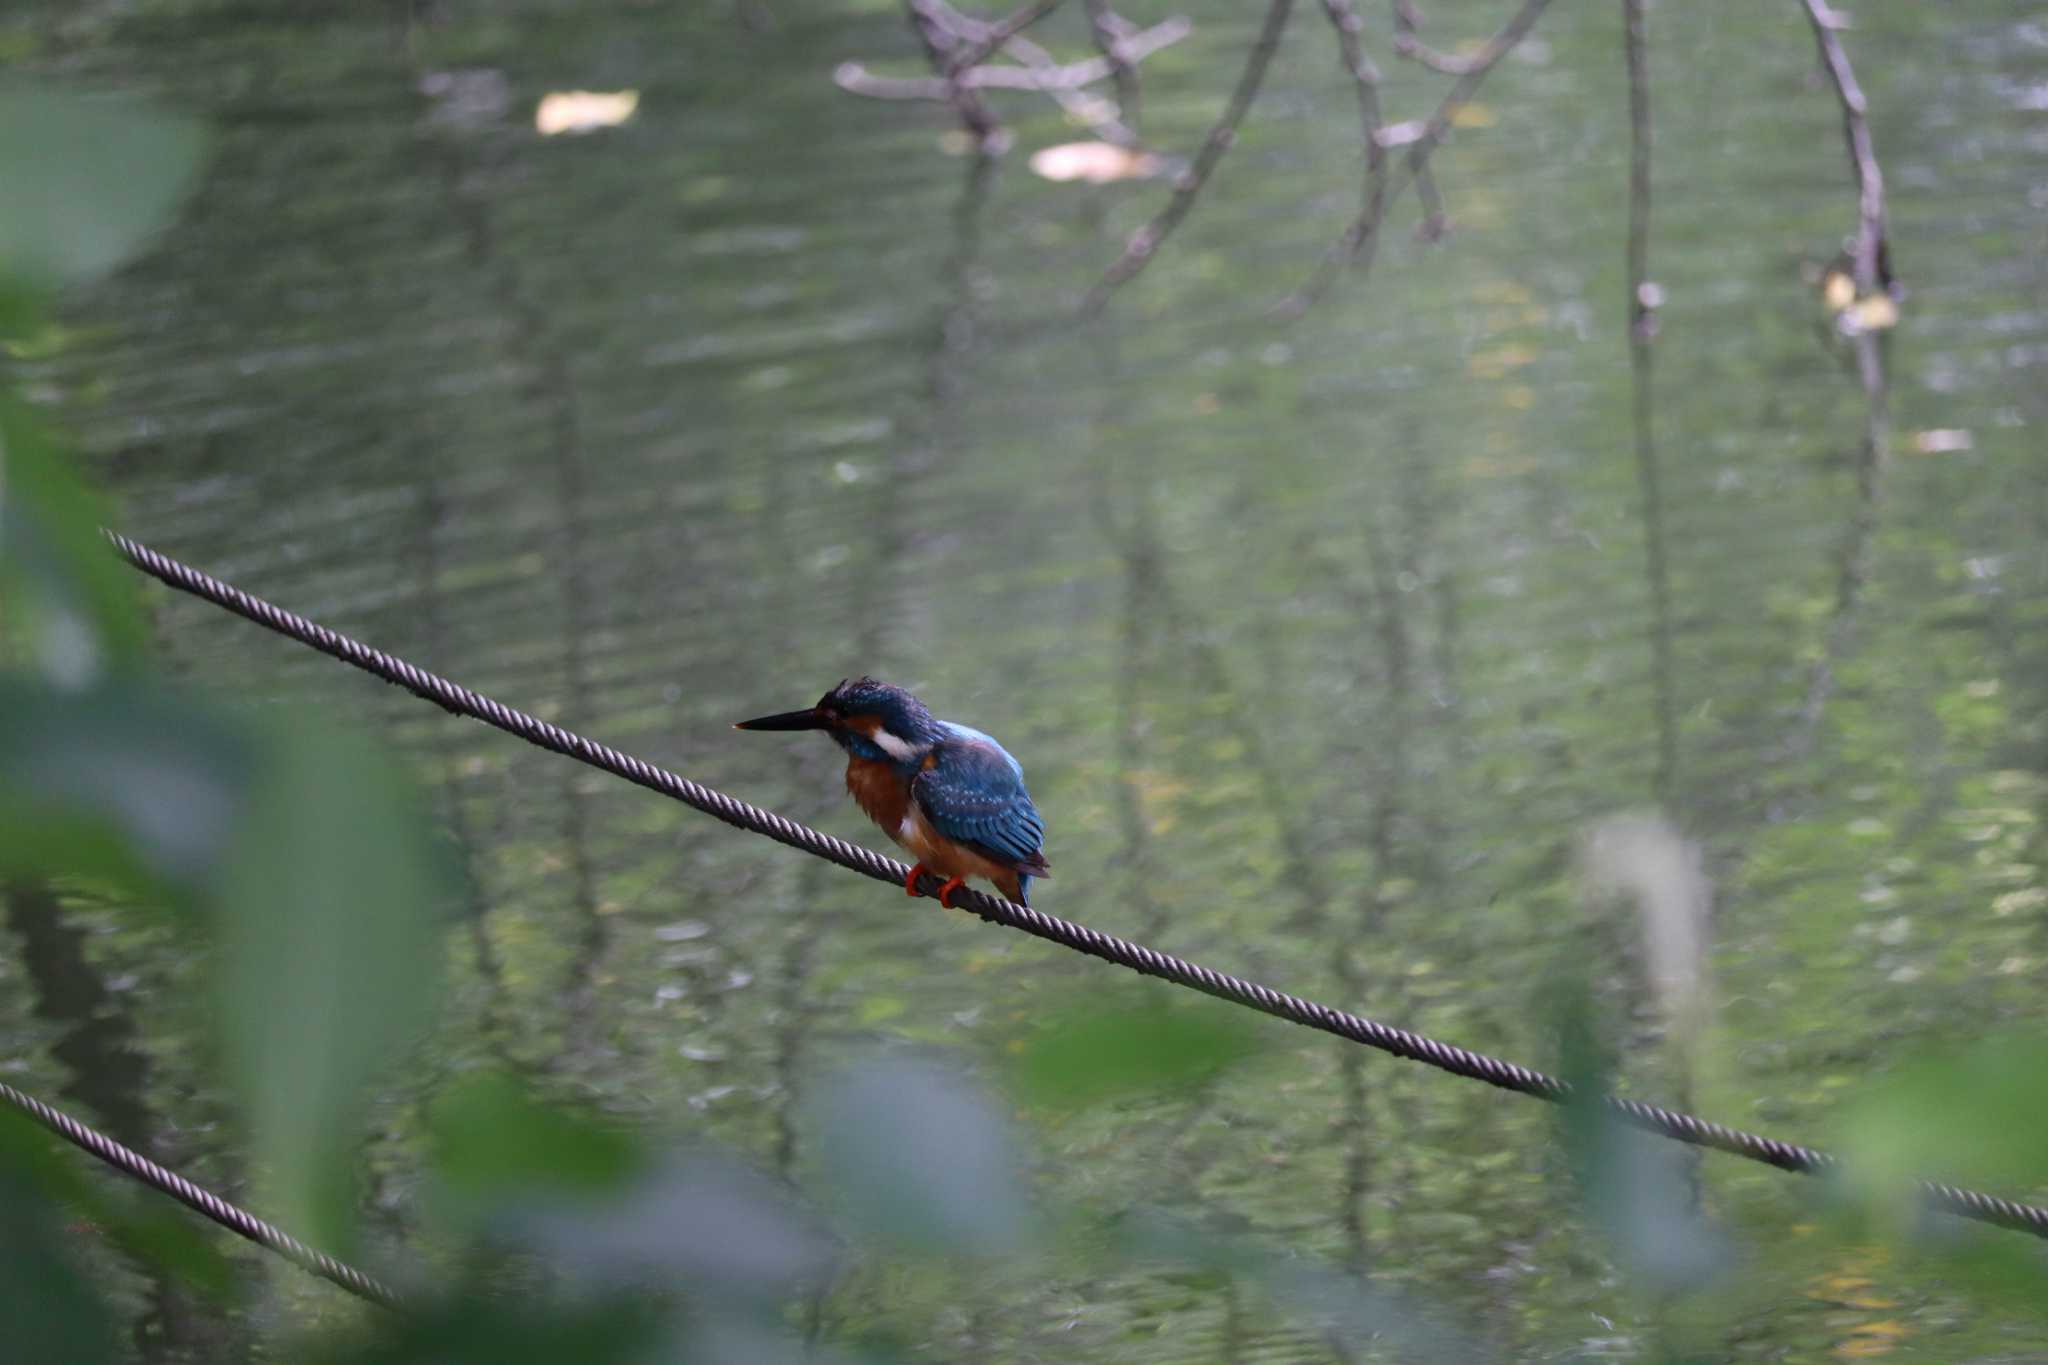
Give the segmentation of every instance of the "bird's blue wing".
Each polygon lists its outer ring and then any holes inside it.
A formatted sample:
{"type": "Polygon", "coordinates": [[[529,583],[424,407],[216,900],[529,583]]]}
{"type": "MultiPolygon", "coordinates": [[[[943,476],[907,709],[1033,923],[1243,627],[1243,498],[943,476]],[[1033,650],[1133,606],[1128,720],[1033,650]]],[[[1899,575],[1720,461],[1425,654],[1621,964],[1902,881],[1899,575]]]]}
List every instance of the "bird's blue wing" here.
{"type": "Polygon", "coordinates": [[[935,831],[946,838],[972,846],[995,861],[1038,876],[1048,874],[1042,854],[1044,827],[1024,784],[1021,767],[998,743],[979,732],[949,724],[953,736],[938,744],[912,782],[912,796],[935,831]]]}

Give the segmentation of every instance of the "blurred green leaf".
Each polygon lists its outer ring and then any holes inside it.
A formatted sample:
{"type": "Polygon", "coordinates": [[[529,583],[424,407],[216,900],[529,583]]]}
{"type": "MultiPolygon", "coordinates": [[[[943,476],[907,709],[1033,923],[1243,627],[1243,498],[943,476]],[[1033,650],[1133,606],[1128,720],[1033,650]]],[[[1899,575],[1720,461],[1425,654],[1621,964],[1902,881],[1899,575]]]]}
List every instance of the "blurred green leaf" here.
{"type": "Polygon", "coordinates": [[[133,573],[115,557],[98,532],[106,518],[103,502],[77,479],[33,413],[20,402],[0,394],[0,598],[13,632],[28,645],[34,662],[49,681],[79,687],[140,655],[143,637],[133,573]]]}
{"type": "Polygon", "coordinates": [[[331,1249],[350,1245],[349,1159],[372,1079],[406,1047],[431,1011],[442,968],[441,916],[454,877],[437,855],[424,806],[392,766],[360,742],[311,728],[276,734],[235,837],[221,886],[219,940],[225,1042],[260,1157],[274,1177],[275,1219],[331,1249]]]}
{"type": "Polygon", "coordinates": [[[93,1224],[99,1233],[139,1261],[172,1272],[209,1295],[222,1297],[231,1284],[231,1266],[209,1239],[194,1216],[162,1195],[124,1184],[117,1187],[88,1177],[89,1156],[64,1150],[59,1139],[22,1114],[0,1109],[0,1178],[10,1172],[45,1198],[71,1209],[93,1224]]]}
{"type": "Polygon", "coordinates": [[[858,1231],[909,1249],[934,1254],[957,1252],[992,1254],[1022,1249],[1031,1215],[1011,1132],[988,1098],[965,1082],[934,1067],[888,1058],[848,1070],[821,1087],[809,1109],[830,1194],[858,1231]]]}
{"type": "Polygon", "coordinates": [[[2012,1036],[1924,1056],[1871,1083],[1863,1097],[1841,1114],[1835,1146],[1844,1159],[1841,1174],[1830,1182],[1839,1231],[1850,1237],[1888,1236],[1916,1252],[1941,1259],[1946,1277],[1977,1292],[1995,1295],[2037,1313],[2048,1310],[2041,1288],[2048,1273],[2048,1250],[2037,1241],[1931,1212],[1915,1188],[1920,1179],[1933,1179],[2029,1199],[2048,1186],[2048,1041],[2012,1036]]]}
{"type": "Polygon", "coordinates": [[[836,1252],[820,1225],[793,1206],[786,1192],[746,1166],[718,1156],[696,1154],[675,1158],[627,1185],[599,1195],[576,1198],[541,1196],[517,1199],[505,1208],[501,1226],[543,1253],[557,1272],[584,1293],[606,1294],[634,1288],[693,1287],[727,1303],[778,1304],[791,1290],[822,1278],[836,1252]]]}
{"type": "Polygon", "coordinates": [[[9,1360],[89,1365],[115,1359],[111,1311],[74,1263],[54,1208],[16,1171],[0,1163],[0,1322],[5,1324],[6,1353],[9,1360]]]}
{"type": "Polygon", "coordinates": [[[441,1182],[458,1199],[477,1206],[516,1193],[529,1196],[551,1192],[597,1192],[618,1186],[644,1165],[637,1143],[624,1131],[535,1102],[509,1077],[494,1074],[467,1077],[431,1104],[427,1120],[441,1182]]]}
{"type": "Polygon", "coordinates": [[[1165,1004],[1151,991],[1146,1004],[1105,1008],[1094,1006],[1055,1012],[1048,1024],[1025,1039],[1010,1068],[1010,1091],[1028,1107],[1077,1108],[1120,1095],[1144,1091],[1176,1091],[1195,1087],[1260,1050],[1261,1031],[1238,1011],[1210,1002],[1165,1004]]]}
{"type": "Polygon", "coordinates": [[[204,141],[196,121],[136,102],[87,97],[29,85],[11,84],[0,91],[0,206],[0,273],[42,287],[86,281],[114,267],[134,252],[146,236],[164,224],[186,190],[199,163],[204,141]]]}
{"type": "Polygon", "coordinates": [[[120,679],[82,691],[55,691],[0,676],[0,871],[102,876],[128,883],[194,889],[218,864],[251,771],[252,745],[224,717],[175,695],[120,679]]]}
{"type": "Polygon", "coordinates": [[[379,1319],[379,1332],[370,1342],[323,1350],[312,1358],[338,1365],[511,1365],[522,1361],[539,1365],[610,1365],[614,1362],[642,1362],[666,1358],[654,1349],[662,1334],[661,1321],[649,1305],[624,1302],[560,1306],[504,1295],[478,1294],[435,1309],[379,1319]]]}
{"type": "Polygon", "coordinates": [[[1572,1173],[1586,1211],[1605,1238],[1617,1268],[1659,1295],[1677,1295],[1705,1288],[1732,1263],[1734,1250],[1726,1234],[1703,1215],[1699,1207],[1694,1168],[1699,1155],[1685,1147],[1624,1124],[1602,1100],[1611,1085],[1611,1058],[1592,1028],[1588,994],[1578,989],[1560,988],[1552,995],[1561,1024],[1561,1073],[1574,1089],[1561,1108],[1563,1140],[1572,1173]]]}
{"type": "Polygon", "coordinates": [[[2048,1042],[2029,1038],[2007,1038],[1926,1056],[1870,1083],[1861,1099],[1842,1114],[1837,1148],[1846,1159],[1852,1182],[1872,1197],[1918,1204],[1911,1186],[1920,1178],[2007,1188],[2034,1189],[2048,1186],[2048,1042]]]}
{"type": "Polygon", "coordinates": [[[1198,1226],[1181,1217],[1144,1209],[1117,1220],[1112,1247],[1131,1260],[1164,1260],[1194,1267],[1208,1277],[1227,1278],[1259,1287],[1297,1324],[1360,1353],[1396,1352],[1395,1358],[1480,1363],[1496,1357],[1491,1349],[1414,1295],[1380,1285],[1370,1274],[1348,1272],[1332,1263],[1263,1245],[1240,1220],[1226,1226],[1198,1226]]]}

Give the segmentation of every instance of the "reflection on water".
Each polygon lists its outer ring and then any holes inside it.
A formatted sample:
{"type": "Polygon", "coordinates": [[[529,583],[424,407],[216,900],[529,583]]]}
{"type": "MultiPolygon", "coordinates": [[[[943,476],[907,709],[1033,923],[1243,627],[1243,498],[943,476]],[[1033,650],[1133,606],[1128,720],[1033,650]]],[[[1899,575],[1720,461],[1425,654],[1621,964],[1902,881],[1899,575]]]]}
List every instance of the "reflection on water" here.
{"type": "MultiPolygon", "coordinates": [[[[1167,187],[1043,182],[1021,155],[1074,137],[1048,105],[1003,103],[1019,155],[948,158],[932,107],[853,100],[830,83],[838,61],[912,55],[894,13],[621,5],[477,10],[127,11],[38,30],[33,57],[81,81],[161,92],[214,118],[220,145],[204,191],[156,255],[76,305],[77,345],[37,373],[103,461],[131,534],[496,696],[847,837],[870,838],[825,751],[733,744],[730,720],[799,704],[838,676],[872,671],[1005,738],[1048,818],[1051,911],[1533,1064],[1549,1059],[1543,983],[1585,977],[1628,1026],[1639,1089],[1675,1094],[1629,923],[1583,899],[1570,852],[1592,820],[1660,800],[1714,878],[1714,1016],[1691,1098],[1728,1120],[1814,1138],[1848,1080],[1914,1046],[2040,1018],[2048,497],[2037,454],[2048,346],[2038,193],[2046,48],[2016,18],[1870,6],[1850,38],[1889,175],[1905,316],[1885,341],[1836,339],[1799,270],[1833,255],[1855,218],[1837,115],[1798,15],[1664,6],[1649,15],[1655,154],[1648,257],[1661,290],[1653,461],[1638,446],[1628,337],[1628,91],[1617,13],[1558,5],[1436,160],[1452,233],[1430,245],[1397,210],[1374,267],[1290,325],[1270,317],[1358,206],[1357,91],[1320,27],[1291,30],[1236,141],[1170,245],[1086,327],[1070,312],[1167,187]],[[640,90],[632,121],[583,138],[537,138],[533,106],[554,89],[640,90]],[[1883,348],[1892,402],[1869,403],[1863,379],[1883,348]]],[[[431,778],[473,875],[454,1000],[409,1087],[491,1060],[650,1125],[727,1142],[787,1176],[810,1161],[793,1114],[813,1076],[877,1040],[997,1056],[1022,1023],[1080,994],[1150,988],[852,879],[440,714],[187,602],[158,606],[161,651],[183,677],[250,697],[313,696],[389,738],[431,778]]],[[[1425,1286],[1536,1352],[1580,1343],[1589,1312],[1637,1323],[1586,1252],[1536,1108],[1303,1035],[1253,1073],[1035,1136],[1067,1195],[1203,1210],[1425,1286]]],[[[194,947],[83,914],[29,916],[11,899],[0,1056],[111,1127],[153,1130],[204,1178],[236,1170],[199,1048],[194,947]]],[[[1317,1358],[1262,1307],[1145,1279],[1100,1286],[1082,1275],[960,1291],[939,1357],[1317,1358]]],[[[1165,153],[1190,153],[1229,95],[1257,16],[1205,5],[1189,38],[1147,61],[1143,131],[1165,153]]],[[[1708,1199],[1773,1254],[1801,1213],[1778,1176],[1703,1165],[1708,1199]]],[[[379,1207],[403,1210],[415,1135],[395,1104],[371,1140],[379,1207]]],[[[1381,52],[1387,120],[1425,116],[1442,81],[1381,52]]],[[[824,1332],[858,1333],[877,1287],[854,1278],[815,1310],[824,1332]]],[[[1800,1341],[1823,1328],[1781,1304],[1755,1340],[1800,1341]]],[[[1084,50],[1078,12],[1048,41],[1084,50]]]]}

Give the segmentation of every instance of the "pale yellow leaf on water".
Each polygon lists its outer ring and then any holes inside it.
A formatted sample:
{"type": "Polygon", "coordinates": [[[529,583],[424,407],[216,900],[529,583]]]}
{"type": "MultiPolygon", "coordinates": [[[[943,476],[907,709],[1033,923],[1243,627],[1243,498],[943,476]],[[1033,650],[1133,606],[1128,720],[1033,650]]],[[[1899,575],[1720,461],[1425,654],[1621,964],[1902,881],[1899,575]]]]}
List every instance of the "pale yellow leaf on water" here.
{"type": "Polygon", "coordinates": [[[1029,160],[1029,170],[1043,178],[1057,182],[1084,181],[1095,185],[1155,175],[1160,170],[1160,159],[1155,155],[1100,140],[1055,145],[1035,152],[1029,160]]]}
{"type": "Polygon", "coordinates": [[[1833,1348],[1832,1354],[1841,1358],[1866,1358],[1890,1353],[1896,1347],[1891,1339],[1855,1336],[1833,1348]]]}
{"type": "Polygon", "coordinates": [[[1967,451],[1973,448],[1972,432],[1964,429],[1930,429],[1914,433],[1911,439],[1911,448],[1916,454],[1931,455],[1967,451]]]}
{"type": "Polygon", "coordinates": [[[1515,410],[1526,411],[1535,405],[1537,396],[1534,389],[1525,385],[1512,385],[1502,392],[1502,400],[1507,406],[1515,410]]]}
{"type": "Polygon", "coordinates": [[[1479,103],[1469,103],[1455,106],[1449,120],[1453,128],[1481,128],[1494,126],[1498,121],[1496,113],[1487,105],[1479,103]]]}
{"type": "Polygon", "coordinates": [[[540,135],[580,134],[622,124],[633,116],[640,98],[638,90],[629,89],[612,92],[570,91],[552,92],[543,97],[536,111],[535,126],[540,135]]]}
{"type": "Polygon", "coordinates": [[[1203,392],[1195,396],[1192,405],[1194,411],[1199,415],[1213,415],[1221,410],[1222,405],[1218,396],[1212,392],[1203,392]]]}
{"type": "Polygon", "coordinates": [[[1821,282],[1821,293],[1824,306],[1830,314],[1839,313],[1853,303],[1855,298],[1855,286],[1852,276],[1840,270],[1831,270],[1823,275],[1821,282]]]}
{"type": "Polygon", "coordinates": [[[1851,334],[1889,329],[1896,325],[1900,316],[1897,304],[1888,293],[1876,293],[1859,300],[1842,311],[1840,319],[1843,329],[1851,334]]]}

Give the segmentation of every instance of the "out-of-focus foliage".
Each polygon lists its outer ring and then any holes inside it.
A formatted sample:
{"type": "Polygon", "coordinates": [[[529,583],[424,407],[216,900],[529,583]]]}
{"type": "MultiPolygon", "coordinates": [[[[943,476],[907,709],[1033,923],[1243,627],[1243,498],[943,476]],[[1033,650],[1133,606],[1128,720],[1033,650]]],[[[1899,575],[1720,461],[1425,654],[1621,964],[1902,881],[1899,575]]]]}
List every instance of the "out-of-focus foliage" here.
{"type": "MultiPolygon", "coordinates": [[[[1164,200],[1165,182],[1047,186],[1023,154],[1077,136],[1037,95],[997,93],[1021,147],[1001,168],[942,157],[935,109],[849,102],[821,76],[849,55],[917,67],[894,0],[824,8],[613,3],[261,6],[30,2],[52,20],[0,18],[0,56],[219,108],[220,164],[168,250],[50,312],[41,285],[0,289],[29,418],[56,404],[126,501],[122,529],[607,740],[860,839],[824,757],[728,746],[724,725],[859,667],[892,674],[1020,753],[1052,828],[1051,911],[1518,1060],[1543,1051],[1542,983],[1582,973],[1610,1064],[1574,1074],[1802,1141],[1931,1040],[2039,1027],[2043,971],[2040,404],[2037,19],[2022,6],[1864,6],[1849,42],[1871,99],[1912,306],[1885,334],[1900,440],[1867,481],[1854,369],[1797,271],[1834,250],[1854,211],[1838,122],[1794,7],[1652,7],[1659,499],[1631,460],[1620,263],[1626,145],[1615,7],[1553,6],[1438,163],[1455,235],[1421,244],[1404,200],[1374,270],[1290,329],[1263,318],[1356,206],[1357,110],[1314,7],[1299,7],[1260,99],[1181,232],[1092,330],[1063,332],[1059,312],[1164,200]],[[1581,905],[1570,849],[1601,815],[1655,798],[1719,885],[1713,916],[1644,953],[1629,919],[1581,905]],[[642,87],[633,122],[576,139],[539,139],[524,116],[550,85],[642,87]],[[1689,944],[1712,959],[1690,1072],[1669,1046],[1689,944]],[[1662,506],[1668,601],[1645,585],[1645,517],[1662,506]],[[1668,790],[1651,786],[1660,723],[1678,759],[1668,790]]],[[[187,677],[364,717],[428,774],[477,880],[449,935],[445,1027],[395,1064],[349,1150],[366,1186],[357,1253],[427,1305],[368,1342],[326,1336],[339,1294],[285,1271],[219,1352],[386,1358],[779,1358],[817,1342],[886,1359],[1320,1360],[1338,1356],[2009,1360],[2048,1339],[1964,1250],[1989,1249],[2026,1285],[2031,1243],[1905,1215],[1889,1194],[1839,1217],[1813,1183],[1716,1155],[1699,1160],[1539,1106],[1218,1006],[1154,1011],[1162,987],[892,898],[378,688],[181,598],[156,598],[156,636],[187,677]],[[1733,1253],[1703,1291],[1676,1275],[1717,1227],[1733,1253]]],[[[141,1131],[280,1217],[294,1179],[257,1165],[212,1020],[229,922],[112,908],[96,885],[161,881],[165,848],[207,849],[203,802],[149,852],[124,807],[90,796],[64,917],[152,1064],[141,1131]]],[[[134,581],[93,543],[97,509],[65,518],[60,572],[7,568],[8,647],[36,679],[81,690],[132,672],[134,581]]],[[[1197,38],[1147,71],[1142,131],[1166,155],[1195,149],[1244,55],[1257,9],[1197,0],[1197,38]]],[[[43,1091],[80,1065],[31,968],[0,982],[0,1030],[43,1091]]],[[[123,1323],[151,1318],[97,1216],[55,1234],[123,1323]]],[[[1442,83],[1386,51],[1386,7],[1359,6],[1391,120],[1427,112],[1442,83]]],[[[242,740],[230,805],[279,773],[273,727],[242,740]]],[[[1044,36],[1062,62],[1093,51],[1071,4],[1044,36]]],[[[1446,51],[1491,16],[1423,4],[1446,51]]]]}
{"type": "Polygon", "coordinates": [[[0,183],[8,187],[0,212],[0,271],[18,283],[44,288],[92,280],[126,259],[168,218],[186,190],[202,156],[204,141],[196,121],[124,100],[97,99],[35,86],[0,86],[0,183]]]}
{"type": "Polygon", "coordinates": [[[325,733],[301,720],[260,735],[264,759],[245,792],[244,808],[219,876],[217,926],[224,1054],[233,1068],[258,1154],[280,1190],[279,1215],[331,1247],[351,1247],[355,1200],[351,1152],[374,1076],[402,1052],[431,1013],[442,973],[442,928],[454,882],[440,865],[421,801],[389,763],[356,741],[325,733]]]}
{"type": "Polygon", "coordinates": [[[1053,1012],[1041,1026],[1020,1040],[1011,1059],[1010,1087],[1026,1106],[1053,1108],[1087,1105],[1144,1092],[1176,1093],[1204,1083],[1257,1054],[1272,1032],[1253,1026],[1233,1007],[1211,1002],[1168,1002],[1153,990],[1142,1005],[1110,1009],[1099,1000],[1078,1000],[1053,1012]]]}

